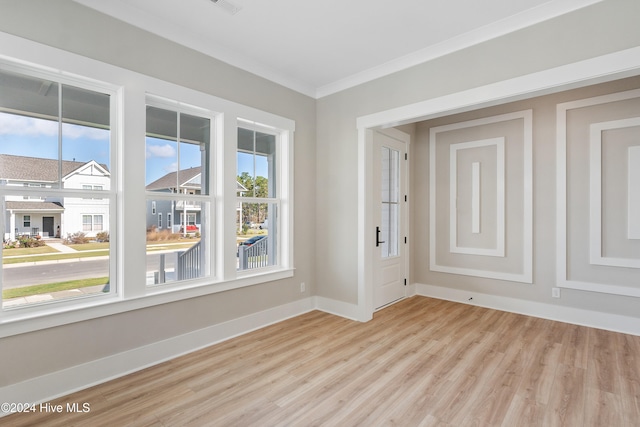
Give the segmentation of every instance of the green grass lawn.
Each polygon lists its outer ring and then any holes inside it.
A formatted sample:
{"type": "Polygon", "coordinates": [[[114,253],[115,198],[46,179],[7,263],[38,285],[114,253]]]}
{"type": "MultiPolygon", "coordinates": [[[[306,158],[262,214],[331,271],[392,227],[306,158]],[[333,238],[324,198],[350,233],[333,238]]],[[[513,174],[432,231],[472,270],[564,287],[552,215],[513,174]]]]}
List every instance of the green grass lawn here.
{"type": "Polygon", "coordinates": [[[58,251],[50,247],[45,245],[45,246],[36,247],[32,248],[21,248],[3,249],[3,257],[12,256],[16,256],[33,255],[51,253],[57,253],[58,251]]]}
{"type": "MultiPolygon", "coordinates": [[[[77,253],[61,253],[48,246],[44,246],[35,248],[16,248],[3,250],[3,265],[21,263],[82,258],[105,256],[109,256],[109,242],[102,243],[93,243],[74,245],[69,245],[69,247],[75,249],[77,253]]],[[[193,246],[198,241],[190,240],[182,242],[178,241],[161,243],[151,242],[147,244],[147,252],[166,250],[172,250],[187,249],[193,246]]]]}
{"type": "Polygon", "coordinates": [[[77,251],[81,251],[98,250],[102,249],[107,250],[109,249],[109,242],[103,242],[99,243],[91,243],[81,244],[67,245],[71,248],[77,251]]]}
{"type": "Polygon", "coordinates": [[[108,249],[103,251],[91,252],[63,253],[56,253],[49,255],[33,256],[14,258],[6,258],[2,261],[5,265],[9,264],[13,264],[30,262],[47,261],[69,259],[87,258],[92,257],[105,256],[109,254],[108,249]]]}
{"type": "Polygon", "coordinates": [[[82,288],[92,286],[103,285],[107,283],[109,277],[103,277],[99,278],[85,279],[30,286],[4,290],[2,293],[3,300],[34,295],[45,294],[55,292],[82,288]]]}

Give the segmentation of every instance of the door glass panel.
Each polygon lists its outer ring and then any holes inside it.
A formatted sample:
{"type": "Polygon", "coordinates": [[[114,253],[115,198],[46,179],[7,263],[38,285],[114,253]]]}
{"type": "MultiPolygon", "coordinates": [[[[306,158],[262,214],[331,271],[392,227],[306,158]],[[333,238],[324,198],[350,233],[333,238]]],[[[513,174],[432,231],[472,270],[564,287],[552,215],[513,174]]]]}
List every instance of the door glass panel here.
{"type": "Polygon", "coordinates": [[[382,146],[381,151],[382,166],[381,183],[381,221],[380,234],[382,258],[385,258],[398,255],[399,209],[399,151],[382,146]]]}

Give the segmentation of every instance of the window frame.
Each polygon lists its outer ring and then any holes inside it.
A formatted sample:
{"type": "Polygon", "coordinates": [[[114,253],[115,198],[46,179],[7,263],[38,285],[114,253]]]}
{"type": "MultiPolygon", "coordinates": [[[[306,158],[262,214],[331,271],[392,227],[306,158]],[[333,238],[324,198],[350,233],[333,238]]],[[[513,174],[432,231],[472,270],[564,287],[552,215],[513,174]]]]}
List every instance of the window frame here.
{"type": "Polygon", "coordinates": [[[0,32],[0,43],[3,47],[0,69],[45,78],[64,84],[110,94],[111,174],[110,190],[92,190],[36,188],[3,191],[3,196],[9,193],[38,197],[42,194],[81,198],[109,198],[110,268],[110,293],[98,296],[25,307],[0,310],[0,338],[13,335],[191,298],[292,277],[294,269],[293,248],[293,134],[296,126],[293,120],[205,93],[11,35],[0,32]],[[204,280],[176,287],[146,288],[143,279],[146,268],[140,266],[145,243],[139,232],[147,220],[138,214],[145,206],[144,172],[140,166],[144,161],[144,150],[127,149],[125,157],[123,141],[139,140],[144,145],[145,111],[149,95],[216,112],[211,151],[210,176],[214,181],[209,193],[212,217],[212,274],[204,280]],[[236,172],[237,126],[246,126],[247,122],[265,126],[280,134],[282,149],[280,155],[280,225],[279,265],[267,271],[254,271],[250,274],[238,274],[235,264],[236,172]]]}
{"type": "MultiPolygon", "coordinates": [[[[107,199],[109,206],[109,230],[117,230],[116,200],[118,183],[118,129],[120,125],[120,96],[119,87],[110,83],[80,76],[75,74],[47,68],[40,64],[28,63],[0,57],[0,70],[49,81],[61,88],[65,86],[90,91],[109,96],[109,149],[110,173],[109,190],[99,190],[83,188],[65,188],[61,181],[56,185],[50,186],[43,183],[26,183],[22,186],[15,186],[0,187],[0,203],[5,197],[20,196],[28,200],[65,199],[107,199]]],[[[108,300],[116,294],[115,285],[108,292],[84,295],[80,297],[15,306],[5,307],[0,296],[0,325],[17,319],[38,317],[43,313],[71,311],[86,304],[90,300],[108,300]]],[[[109,243],[110,256],[108,268],[110,280],[113,284],[117,284],[117,260],[113,255],[118,242],[115,236],[109,243]]],[[[58,126],[58,138],[64,138],[64,131],[58,126]]],[[[7,227],[2,217],[0,225],[4,231],[7,227]]],[[[81,218],[82,230],[77,230],[85,232],[83,220],[81,218]]],[[[91,227],[93,232],[93,213],[91,219],[91,227]]],[[[57,96],[61,96],[63,92],[59,90],[57,96]]],[[[37,112],[31,117],[38,117],[37,112]]],[[[2,283],[2,278],[0,278],[0,290],[2,283]]],[[[78,213],[83,218],[85,214],[78,213]]],[[[33,224],[33,214],[30,221],[33,224]]]]}
{"type": "MultiPolygon", "coordinates": [[[[200,238],[211,242],[211,237],[215,235],[215,202],[210,191],[206,194],[195,194],[191,191],[184,193],[178,191],[169,193],[153,191],[149,191],[145,190],[146,200],[152,200],[157,217],[156,225],[160,231],[161,227],[162,213],[157,211],[154,200],[164,200],[176,202],[183,201],[192,201],[207,205],[206,218],[203,218],[205,212],[201,212],[200,238]],[[202,223],[206,221],[208,225],[203,233],[202,223]]],[[[176,100],[153,94],[147,93],[145,99],[145,108],[148,106],[173,112],[179,115],[184,114],[208,119],[210,124],[210,134],[207,160],[212,170],[214,166],[214,155],[216,143],[216,129],[218,118],[217,112],[176,100]]],[[[216,248],[212,245],[208,245],[206,257],[207,265],[204,266],[204,272],[202,277],[184,280],[161,283],[147,286],[146,294],[175,289],[178,290],[187,286],[205,286],[215,280],[215,254],[216,248]]],[[[212,189],[216,185],[213,171],[209,170],[207,176],[207,188],[212,189]]],[[[187,219],[183,223],[183,213],[180,212],[180,224],[190,225],[189,220],[193,215],[195,225],[197,214],[193,212],[187,213],[187,219]]],[[[180,143],[180,130],[178,125],[176,143],[180,143]]],[[[145,131],[145,147],[147,134],[145,131]]]]}
{"type": "MultiPolygon", "coordinates": [[[[272,204],[276,206],[276,216],[277,222],[270,228],[278,231],[275,237],[276,260],[274,264],[266,266],[242,270],[238,268],[237,273],[239,277],[254,275],[257,273],[280,269],[282,262],[280,259],[281,238],[280,234],[281,224],[280,214],[282,206],[280,198],[281,190],[281,185],[283,181],[281,158],[281,154],[284,150],[283,144],[281,140],[283,136],[281,132],[271,127],[245,119],[239,118],[237,127],[255,132],[271,135],[275,137],[276,155],[275,154],[274,176],[269,178],[274,178],[276,182],[275,189],[275,196],[271,197],[258,197],[254,196],[248,197],[243,197],[236,195],[236,204],[246,203],[253,204],[272,204]]],[[[236,143],[236,156],[239,151],[236,143]]],[[[236,169],[236,178],[239,172],[236,169]]],[[[271,222],[273,218],[267,218],[271,222]]],[[[253,155],[257,154],[254,150],[253,155]]]]}

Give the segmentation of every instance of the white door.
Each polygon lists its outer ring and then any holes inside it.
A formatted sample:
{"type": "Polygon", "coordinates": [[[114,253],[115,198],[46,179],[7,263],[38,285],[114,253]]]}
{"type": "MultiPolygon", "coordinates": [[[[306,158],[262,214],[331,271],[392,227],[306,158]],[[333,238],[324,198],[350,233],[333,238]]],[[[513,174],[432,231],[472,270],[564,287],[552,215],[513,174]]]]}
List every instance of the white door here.
{"type": "Polygon", "coordinates": [[[374,208],[373,217],[375,229],[370,231],[375,233],[373,263],[374,294],[373,296],[374,308],[379,308],[405,297],[406,281],[406,171],[406,143],[375,130],[373,137],[374,173],[373,181],[374,185],[374,208]]]}

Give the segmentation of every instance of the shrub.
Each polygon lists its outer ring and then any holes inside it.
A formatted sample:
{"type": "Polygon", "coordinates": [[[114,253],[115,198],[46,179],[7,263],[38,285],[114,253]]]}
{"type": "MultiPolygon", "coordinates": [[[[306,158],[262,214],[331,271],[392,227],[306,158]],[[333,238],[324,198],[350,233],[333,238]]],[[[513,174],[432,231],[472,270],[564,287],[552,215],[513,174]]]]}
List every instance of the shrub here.
{"type": "Polygon", "coordinates": [[[29,248],[44,246],[45,244],[44,242],[37,238],[30,237],[26,236],[22,236],[18,238],[19,245],[20,247],[29,248]]]}
{"type": "Polygon", "coordinates": [[[161,230],[159,231],[154,227],[147,231],[147,241],[150,242],[165,241],[178,240],[182,237],[180,234],[174,233],[168,230],[161,230]]]}
{"type": "Polygon", "coordinates": [[[109,242],[109,232],[107,231],[103,231],[96,234],[96,241],[99,242],[109,242]]]}
{"type": "Polygon", "coordinates": [[[78,232],[71,234],[67,234],[67,236],[65,239],[64,243],[68,245],[73,244],[85,244],[89,242],[90,240],[86,235],[84,232],[78,232]]]}

